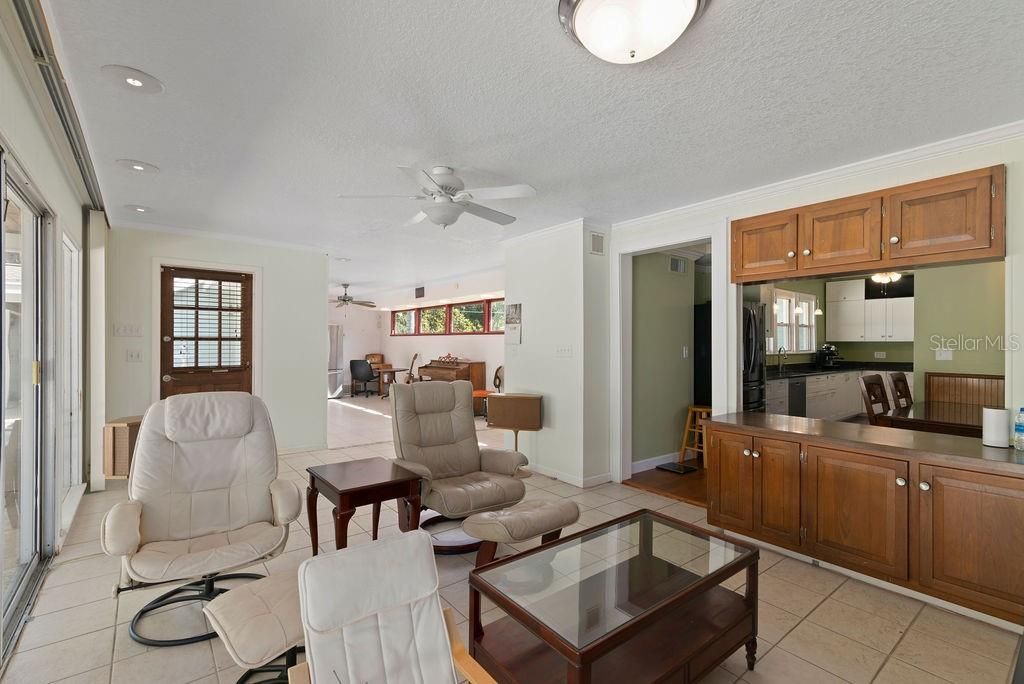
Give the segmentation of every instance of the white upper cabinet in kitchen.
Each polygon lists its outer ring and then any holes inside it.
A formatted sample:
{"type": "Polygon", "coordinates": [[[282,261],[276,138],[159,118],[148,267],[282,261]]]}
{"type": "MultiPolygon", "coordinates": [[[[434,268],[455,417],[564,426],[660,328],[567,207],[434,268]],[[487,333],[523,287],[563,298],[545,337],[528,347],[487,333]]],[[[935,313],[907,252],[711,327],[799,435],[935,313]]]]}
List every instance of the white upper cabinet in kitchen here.
{"type": "Polygon", "coordinates": [[[909,297],[884,300],[888,303],[886,315],[887,341],[897,342],[914,340],[914,297],[909,297]]]}
{"type": "Polygon", "coordinates": [[[883,299],[865,300],[865,313],[864,336],[864,341],[888,341],[887,320],[888,322],[888,308],[887,304],[889,300],[883,299]]]}
{"type": "Polygon", "coordinates": [[[861,301],[865,299],[865,282],[863,278],[854,280],[832,281],[826,283],[826,302],[851,301],[861,301]]]}
{"type": "Polygon", "coordinates": [[[828,342],[834,342],[863,341],[865,332],[865,301],[861,299],[848,301],[834,301],[826,303],[826,338],[828,342]]]}

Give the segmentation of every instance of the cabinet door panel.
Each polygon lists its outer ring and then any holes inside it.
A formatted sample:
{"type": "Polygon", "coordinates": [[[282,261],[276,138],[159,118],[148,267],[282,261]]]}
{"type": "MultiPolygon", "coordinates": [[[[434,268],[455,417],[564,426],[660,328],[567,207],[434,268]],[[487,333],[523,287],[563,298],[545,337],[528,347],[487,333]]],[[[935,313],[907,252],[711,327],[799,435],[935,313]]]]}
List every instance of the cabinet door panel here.
{"type": "Polygon", "coordinates": [[[794,442],[758,438],[754,440],[754,453],[759,455],[754,460],[754,511],[755,533],[761,538],[772,543],[795,547],[800,545],[801,507],[801,480],[800,445],[794,442]]]}
{"type": "Polygon", "coordinates": [[[804,269],[879,261],[881,257],[882,196],[877,196],[846,200],[839,200],[805,208],[800,215],[800,244],[799,267],[804,269]]]}
{"type": "Polygon", "coordinates": [[[1024,480],[1011,477],[920,465],[920,481],[929,483],[931,489],[919,492],[920,527],[920,584],[957,596],[989,604],[1020,614],[1024,598],[1024,517],[1024,480]]]}
{"type": "Polygon", "coordinates": [[[865,313],[864,336],[864,341],[887,341],[887,318],[888,308],[886,299],[865,300],[865,313]]]}
{"type": "Polygon", "coordinates": [[[897,478],[907,479],[908,463],[902,461],[812,446],[807,448],[808,509],[806,513],[807,542],[818,557],[856,569],[870,570],[891,577],[906,579],[908,567],[908,487],[897,485],[897,478]]]}
{"type": "Polygon", "coordinates": [[[794,214],[775,214],[734,221],[732,227],[733,280],[747,276],[757,276],[786,273],[797,269],[798,261],[796,257],[798,215],[794,214]]]}
{"type": "Polygon", "coordinates": [[[887,341],[914,341],[914,297],[904,297],[884,300],[888,303],[886,311],[887,317],[886,327],[887,331],[887,341]]]}
{"type": "Polygon", "coordinates": [[[991,198],[992,174],[965,174],[918,184],[906,190],[892,193],[886,197],[885,233],[890,258],[921,256],[988,248],[992,245],[991,198]]]}
{"type": "Polygon", "coordinates": [[[714,432],[711,439],[712,461],[712,472],[711,503],[712,512],[721,526],[748,531],[753,529],[753,439],[748,436],[719,432],[714,432]]]}
{"type": "Polygon", "coordinates": [[[866,302],[862,300],[844,301],[830,302],[826,304],[826,337],[829,342],[864,341],[865,313],[866,302]]]}

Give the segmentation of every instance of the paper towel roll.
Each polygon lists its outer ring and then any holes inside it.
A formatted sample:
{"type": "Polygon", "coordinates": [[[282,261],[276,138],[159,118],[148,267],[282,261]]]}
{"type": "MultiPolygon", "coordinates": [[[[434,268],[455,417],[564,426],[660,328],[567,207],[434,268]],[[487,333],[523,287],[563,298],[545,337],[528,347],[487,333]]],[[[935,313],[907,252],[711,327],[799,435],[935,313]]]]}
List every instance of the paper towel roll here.
{"type": "Polygon", "coordinates": [[[983,407],[983,444],[987,446],[998,447],[1009,447],[1010,415],[1010,411],[1006,409],[983,407]]]}

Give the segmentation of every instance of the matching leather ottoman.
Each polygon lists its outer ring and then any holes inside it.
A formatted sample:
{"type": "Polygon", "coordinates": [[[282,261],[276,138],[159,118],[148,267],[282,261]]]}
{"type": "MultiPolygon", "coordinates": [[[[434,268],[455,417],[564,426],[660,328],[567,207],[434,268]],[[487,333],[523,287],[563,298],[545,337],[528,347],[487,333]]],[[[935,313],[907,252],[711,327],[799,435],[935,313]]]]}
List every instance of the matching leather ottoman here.
{"type": "Polygon", "coordinates": [[[517,543],[541,536],[544,543],[558,539],[563,528],[576,522],[580,514],[578,505],[573,501],[523,501],[509,508],[475,514],[465,518],[462,525],[463,531],[474,538],[483,540],[476,558],[476,566],[479,567],[494,560],[498,543],[517,543]]]}
{"type": "Polygon", "coordinates": [[[256,673],[275,673],[280,678],[268,681],[287,681],[287,668],[294,665],[304,639],[300,613],[297,573],[286,572],[250,582],[234,588],[211,601],[204,607],[204,612],[236,664],[249,671],[238,681],[243,682],[256,673]],[[286,662],[279,665],[266,665],[272,661],[283,656],[286,662]]]}

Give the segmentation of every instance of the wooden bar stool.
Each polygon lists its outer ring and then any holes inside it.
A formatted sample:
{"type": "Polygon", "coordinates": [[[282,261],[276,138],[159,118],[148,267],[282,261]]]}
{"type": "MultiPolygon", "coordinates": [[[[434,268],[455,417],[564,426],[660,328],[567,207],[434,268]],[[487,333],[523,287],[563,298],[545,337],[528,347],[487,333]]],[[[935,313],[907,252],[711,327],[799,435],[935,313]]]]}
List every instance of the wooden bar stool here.
{"type": "Polygon", "coordinates": [[[656,468],[681,474],[696,472],[698,468],[684,463],[687,452],[691,451],[695,453],[702,467],[706,467],[704,455],[704,441],[703,430],[700,421],[705,418],[710,417],[712,408],[704,406],[695,406],[691,405],[688,410],[680,445],[678,462],[660,465],[656,468]]]}

